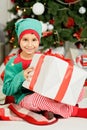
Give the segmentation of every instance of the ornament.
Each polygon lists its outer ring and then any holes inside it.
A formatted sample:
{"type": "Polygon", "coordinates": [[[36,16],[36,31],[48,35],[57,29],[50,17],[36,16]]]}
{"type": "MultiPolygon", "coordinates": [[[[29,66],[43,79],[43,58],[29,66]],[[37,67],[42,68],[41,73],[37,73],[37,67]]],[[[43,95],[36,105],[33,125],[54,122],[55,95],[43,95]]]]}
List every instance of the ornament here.
{"type": "Polygon", "coordinates": [[[12,43],[13,43],[15,39],[14,36],[12,36],[9,42],[12,43]]]}
{"type": "Polygon", "coordinates": [[[85,14],[86,12],[86,8],[82,6],[82,7],[79,8],[79,13],[81,14],[85,14]]]}
{"type": "Polygon", "coordinates": [[[60,46],[63,46],[64,44],[63,40],[62,42],[61,40],[59,43],[60,46]]]}
{"type": "Polygon", "coordinates": [[[26,12],[26,9],[24,8],[23,12],[26,12]]]}
{"type": "Polygon", "coordinates": [[[65,27],[70,28],[74,26],[75,24],[74,19],[72,17],[68,17],[67,22],[65,25],[65,27]]]}
{"type": "Polygon", "coordinates": [[[78,38],[76,39],[80,40],[82,31],[83,31],[83,28],[80,28],[78,31],[73,34],[73,37],[78,38]]]}
{"type": "Polygon", "coordinates": [[[49,22],[50,24],[54,24],[55,20],[53,19],[52,18],[49,22]]]}
{"type": "Polygon", "coordinates": [[[54,33],[51,31],[45,31],[47,32],[43,32],[42,36],[45,37],[50,36],[54,33]]]}
{"type": "Polygon", "coordinates": [[[41,20],[42,28],[42,32],[46,32],[47,30],[47,23],[43,23],[41,20]]]}
{"type": "Polygon", "coordinates": [[[23,12],[21,11],[23,10],[18,10],[18,14],[17,12],[18,16],[21,16],[23,12]]]}
{"type": "Polygon", "coordinates": [[[54,26],[52,24],[48,24],[47,29],[49,30],[53,30],[54,26]]]}
{"type": "Polygon", "coordinates": [[[13,32],[11,30],[7,30],[8,35],[9,35],[13,32]]]}
{"type": "Polygon", "coordinates": [[[16,1],[15,0],[11,0],[11,2],[15,3],[16,1]]]}
{"type": "Polygon", "coordinates": [[[68,5],[72,4],[75,4],[79,2],[81,0],[55,0],[61,4],[65,4],[63,5],[70,4],[68,5]]]}
{"type": "Polygon", "coordinates": [[[20,8],[17,4],[16,9],[17,12],[20,8]]]}
{"type": "Polygon", "coordinates": [[[65,0],[66,4],[67,3],[75,2],[77,0],[65,0]]]}
{"type": "Polygon", "coordinates": [[[31,0],[26,0],[24,1],[29,2],[31,0]]]}
{"type": "Polygon", "coordinates": [[[35,17],[32,13],[31,17],[34,18],[35,17]]]}
{"type": "Polygon", "coordinates": [[[42,15],[44,13],[45,9],[43,4],[39,2],[38,2],[34,4],[32,8],[33,13],[36,15],[42,15]]]}

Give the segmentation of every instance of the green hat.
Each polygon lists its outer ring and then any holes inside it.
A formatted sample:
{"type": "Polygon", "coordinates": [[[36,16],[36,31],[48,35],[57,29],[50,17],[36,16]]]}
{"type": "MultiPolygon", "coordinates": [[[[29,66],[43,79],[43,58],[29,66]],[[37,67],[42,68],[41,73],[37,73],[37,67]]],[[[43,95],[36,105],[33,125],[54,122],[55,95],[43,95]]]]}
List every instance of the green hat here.
{"type": "Polygon", "coordinates": [[[22,19],[18,20],[15,24],[15,30],[17,34],[18,38],[19,38],[21,33],[27,30],[32,30],[36,32],[39,36],[41,39],[42,27],[41,22],[38,20],[31,18],[25,18],[27,19],[22,19]]]}

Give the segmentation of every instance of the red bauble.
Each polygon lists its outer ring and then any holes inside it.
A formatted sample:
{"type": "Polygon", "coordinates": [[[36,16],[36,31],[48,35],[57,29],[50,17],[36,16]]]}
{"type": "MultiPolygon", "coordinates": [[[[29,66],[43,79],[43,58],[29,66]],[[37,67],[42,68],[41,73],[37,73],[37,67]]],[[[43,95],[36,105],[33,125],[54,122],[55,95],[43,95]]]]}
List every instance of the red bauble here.
{"type": "Polygon", "coordinates": [[[9,35],[13,32],[11,30],[7,30],[8,35],[9,35]]]}
{"type": "Polygon", "coordinates": [[[47,31],[42,33],[44,34],[41,36],[45,37],[50,36],[53,34],[53,31],[47,31]]]}
{"type": "Polygon", "coordinates": [[[52,18],[49,22],[50,24],[54,24],[55,20],[53,19],[52,18]]]}
{"type": "Polygon", "coordinates": [[[28,18],[29,18],[29,15],[25,15],[21,18],[25,18],[23,19],[28,18]]]}
{"type": "Polygon", "coordinates": [[[83,31],[83,28],[80,28],[78,31],[73,34],[73,37],[75,37],[79,40],[80,40],[82,31],[83,31]]]}
{"type": "Polygon", "coordinates": [[[67,3],[75,2],[77,0],[65,0],[66,4],[67,3]]]}
{"type": "Polygon", "coordinates": [[[74,19],[72,17],[68,17],[67,24],[66,22],[65,27],[70,28],[74,26],[75,24],[74,19]]]}
{"type": "Polygon", "coordinates": [[[31,0],[25,0],[25,2],[29,2],[31,0]]]}
{"type": "Polygon", "coordinates": [[[15,0],[11,0],[11,2],[15,3],[17,1],[15,0]]]}
{"type": "Polygon", "coordinates": [[[59,45],[62,46],[64,45],[64,42],[62,41],[60,41],[59,45]]]}

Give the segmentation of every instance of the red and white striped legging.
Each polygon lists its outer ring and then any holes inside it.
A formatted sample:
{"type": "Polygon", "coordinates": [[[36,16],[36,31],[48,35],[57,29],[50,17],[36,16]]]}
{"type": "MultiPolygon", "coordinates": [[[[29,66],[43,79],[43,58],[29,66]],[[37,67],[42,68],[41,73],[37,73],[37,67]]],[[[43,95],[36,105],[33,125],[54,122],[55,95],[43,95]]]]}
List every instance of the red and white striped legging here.
{"type": "Polygon", "coordinates": [[[70,114],[74,111],[73,110],[72,106],[63,104],[48,98],[43,96],[36,93],[33,93],[33,94],[25,96],[24,100],[23,98],[22,101],[20,103],[21,106],[29,110],[35,111],[39,111],[43,110],[41,111],[45,110],[50,111],[56,114],[61,115],[61,116],[66,118],[70,116],[72,115],[70,114]]]}
{"type": "MultiPolygon", "coordinates": [[[[23,100],[22,98],[22,101],[18,104],[25,108],[29,110],[36,111],[44,111],[45,110],[50,111],[61,116],[65,118],[67,118],[71,116],[73,112],[73,106],[64,104],[48,98],[36,93],[33,93],[33,94],[25,96],[23,100]]],[[[80,98],[81,101],[81,97],[83,96],[83,90],[82,93],[81,93],[79,98],[80,98]]]]}

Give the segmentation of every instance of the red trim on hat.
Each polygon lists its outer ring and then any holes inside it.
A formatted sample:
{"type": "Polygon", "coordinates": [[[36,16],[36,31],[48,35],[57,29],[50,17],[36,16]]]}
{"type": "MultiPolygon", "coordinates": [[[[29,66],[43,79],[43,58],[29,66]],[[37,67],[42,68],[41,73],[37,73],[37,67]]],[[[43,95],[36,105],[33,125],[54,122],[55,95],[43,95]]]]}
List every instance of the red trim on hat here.
{"type": "Polygon", "coordinates": [[[31,33],[35,34],[35,35],[38,39],[40,42],[40,36],[39,35],[35,30],[29,29],[30,30],[25,30],[21,33],[19,37],[19,42],[23,36],[23,35],[31,33]]]}

